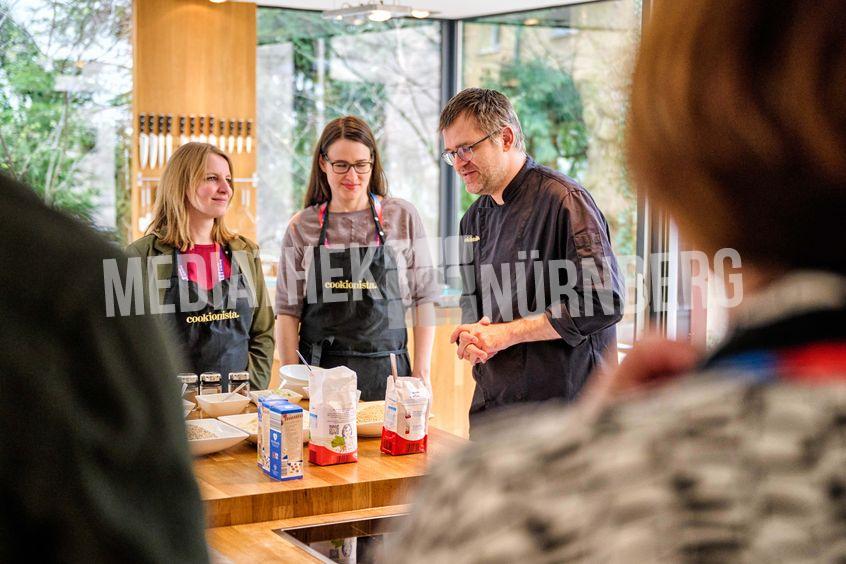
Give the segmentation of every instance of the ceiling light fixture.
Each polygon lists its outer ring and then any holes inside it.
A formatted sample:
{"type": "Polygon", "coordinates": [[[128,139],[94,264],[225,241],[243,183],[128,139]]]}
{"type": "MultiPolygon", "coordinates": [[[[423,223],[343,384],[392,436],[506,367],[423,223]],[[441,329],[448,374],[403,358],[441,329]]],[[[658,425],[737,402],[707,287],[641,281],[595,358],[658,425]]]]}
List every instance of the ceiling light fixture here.
{"type": "Polygon", "coordinates": [[[390,11],[381,9],[377,9],[371,11],[368,15],[368,19],[375,22],[383,22],[389,20],[393,15],[390,11]]]}
{"type": "Polygon", "coordinates": [[[387,4],[382,0],[376,2],[370,2],[352,6],[348,4],[344,4],[338,9],[324,11],[321,15],[325,18],[360,25],[357,22],[365,18],[375,22],[383,22],[393,18],[399,18],[412,16],[419,19],[428,17],[432,12],[422,9],[418,9],[393,3],[387,4]]]}

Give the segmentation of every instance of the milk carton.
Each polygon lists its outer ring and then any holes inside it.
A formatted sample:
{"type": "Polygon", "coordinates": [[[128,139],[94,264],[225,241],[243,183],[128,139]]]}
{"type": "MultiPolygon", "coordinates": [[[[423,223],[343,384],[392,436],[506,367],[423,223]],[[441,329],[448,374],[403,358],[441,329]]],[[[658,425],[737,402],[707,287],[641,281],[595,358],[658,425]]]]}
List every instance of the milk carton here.
{"type": "Polygon", "coordinates": [[[258,448],[259,465],[264,473],[277,480],[287,480],[303,478],[303,409],[277,396],[270,396],[261,400],[259,405],[258,448]]]}

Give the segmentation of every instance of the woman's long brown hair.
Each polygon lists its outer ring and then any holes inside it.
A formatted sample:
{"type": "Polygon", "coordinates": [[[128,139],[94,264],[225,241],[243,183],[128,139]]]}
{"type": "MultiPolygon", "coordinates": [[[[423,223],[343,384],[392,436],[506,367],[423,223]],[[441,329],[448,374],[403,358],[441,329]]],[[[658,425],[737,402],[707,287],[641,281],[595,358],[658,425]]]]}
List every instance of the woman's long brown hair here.
{"type": "Polygon", "coordinates": [[[326,125],[314,150],[312,166],[309,181],[304,200],[304,207],[331,201],[331,193],[326,173],[320,168],[320,161],[322,157],[333,143],[340,139],[344,139],[361,143],[370,150],[373,166],[368,189],[370,193],[385,197],[388,192],[387,182],[374,136],[370,128],[363,119],[353,116],[346,116],[332,120],[326,125]]]}

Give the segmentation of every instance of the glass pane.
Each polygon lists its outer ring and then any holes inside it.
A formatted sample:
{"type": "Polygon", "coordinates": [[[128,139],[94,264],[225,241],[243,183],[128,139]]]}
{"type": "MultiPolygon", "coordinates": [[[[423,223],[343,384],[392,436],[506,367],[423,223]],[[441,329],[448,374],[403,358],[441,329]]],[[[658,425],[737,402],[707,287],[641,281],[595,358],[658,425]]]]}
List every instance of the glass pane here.
{"type": "Polygon", "coordinates": [[[123,244],[129,230],[129,159],[131,136],[131,0],[62,2],[31,0],[26,2],[0,2],[0,141],[3,147],[0,170],[29,184],[44,201],[89,222],[112,238],[123,244]]]}
{"type": "MultiPolygon", "coordinates": [[[[613,248],[618,257],[636,255],[637,197],[627,178],[622,142],[630,78],[640,30],[641,4],[639,0],[610,0],[578,5],[481,18],[465,22],[463,29],[463,87],[484,87],[497,89],[509,96],[518,114],[527,142],[527,152],[537,161],[573,177],[592,194],[610,224],[613,248]]],[[[618,327],[618,337],[623,351],[633,342],[634,292],[629,295],[629,313],[618,327]]],[[[463,191],[461,214],[469,207],[475,197],[463,191]]]]}
{"type": "Polygon", "coordinates": [[[358,25],[326,20],[319,13],[259,7],[257,78],[258,117],[261,127],[258,156],[259,192],[258,242],[268,258],[278,255],[288,219],[302,207],[314,146],[325,123],[337,117],[352,114],[364,118],[373,129],[382,152],[390,193],[412,202],[420,213],[430,237],[438,235],[439,179],[437,123],[440,109],[440,24],[431,21],[393,20],[380,24],[368,22],[358,25]]]}

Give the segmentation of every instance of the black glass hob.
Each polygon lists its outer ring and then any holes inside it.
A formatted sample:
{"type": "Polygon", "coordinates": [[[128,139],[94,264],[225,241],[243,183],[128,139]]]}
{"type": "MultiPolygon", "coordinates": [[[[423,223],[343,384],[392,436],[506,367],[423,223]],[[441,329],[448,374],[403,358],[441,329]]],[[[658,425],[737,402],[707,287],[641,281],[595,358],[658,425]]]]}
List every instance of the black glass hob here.
{"type": "Polygon", "coordinates": [[[360,520],[284,529],[279,529],[274,532],[323,562],[343,564],[367,564],[375,562],[379,558],[385,536],[390,535],[399,528],[407,516],[397,515],[360,520]]]}

